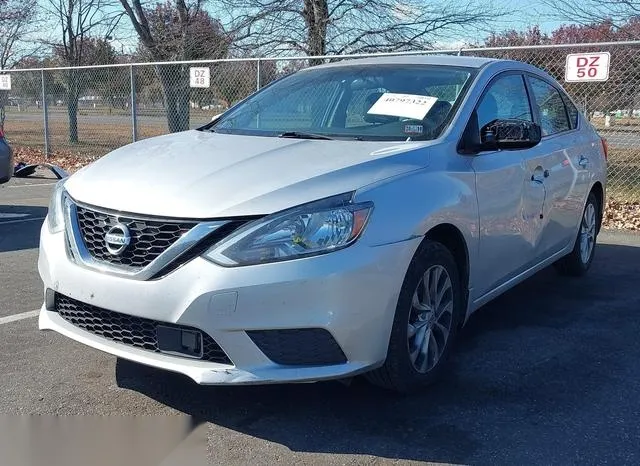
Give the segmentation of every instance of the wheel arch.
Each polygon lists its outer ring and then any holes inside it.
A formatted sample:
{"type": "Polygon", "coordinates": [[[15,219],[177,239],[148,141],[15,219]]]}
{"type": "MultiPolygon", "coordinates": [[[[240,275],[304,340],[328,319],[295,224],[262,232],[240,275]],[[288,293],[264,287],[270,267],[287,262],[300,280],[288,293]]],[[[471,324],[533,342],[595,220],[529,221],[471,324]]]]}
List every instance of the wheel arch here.
{"type": "MultiPolygon", "coordinates": [[[[447,248],[453,256],[460,275],[460,281],[464,291],[464,309],[466,310],[468,305],[469,293],[470,265],[469,248],[461,229],[450,223],[441,223],[431,228],[425,233],[424,238],[426,240],[438,242],[447,248]]],[[[466,314],[463,320],[466,321],[466,314]]]]}
{"type": "Polygon", "coordinates": [[[598,218],[597,231],[599,232],[602,224],[605,205],[604,190],[602,183],[600,181],[596,181],[589,192],[595,195],[598,202],[599,209],[598,214],[598,218]]]}

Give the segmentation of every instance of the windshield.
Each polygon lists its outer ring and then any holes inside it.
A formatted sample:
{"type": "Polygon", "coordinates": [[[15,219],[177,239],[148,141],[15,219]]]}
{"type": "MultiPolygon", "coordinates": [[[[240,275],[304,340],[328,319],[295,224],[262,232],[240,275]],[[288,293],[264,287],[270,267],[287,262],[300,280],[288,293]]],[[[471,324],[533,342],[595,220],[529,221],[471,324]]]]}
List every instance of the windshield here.
{"type": "Polygon", "coordinates": [[[435,139],[443,132],[471,80],[472,70],[458,67],[419,65],[352,65],[339,67],[311,69],[297,73],[276,82],[250,97],[222,117],[211,129],[219,133],[289,137],[323,137],[340,139],[379,140],[435,139]]]}

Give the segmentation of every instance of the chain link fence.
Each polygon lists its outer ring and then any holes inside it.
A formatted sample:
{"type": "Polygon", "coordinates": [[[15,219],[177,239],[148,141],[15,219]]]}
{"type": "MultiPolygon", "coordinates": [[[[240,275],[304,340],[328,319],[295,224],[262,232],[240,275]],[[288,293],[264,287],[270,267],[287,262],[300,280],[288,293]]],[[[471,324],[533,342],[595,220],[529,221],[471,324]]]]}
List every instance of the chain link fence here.
{"type": "MultiPolygon", "coordinates": [[[[12,145],[40,149],[46,154],[74,153],[94,158],[136,140],[197,127],[206,123],[214,116],[273,80],[310,65],[329,61],[357,57],[352,55],[338,57],[241,59],[192,62],[156,63],[35,70],[5,70],[0,73],[11,77],[11,91],[0,91],[0,118],[4,117],[4,128],[12,145]],[[198,78],[200,87],[190,87],[190,70],[193,66],[209,71],[198,78]]],[[[609,142],[609,197],[624,202],[640,202],[640,42],[636,42],[500,48],[481,48],[411,52],[401,53],[416,55],[436,53],[514,59],[530,63],[545,70],[559,80],[591,122],[609,142]],[[611,57],[609,79],[605,82],[564,83],[566,54],[585,52],[609,52],[611,57]]]]}

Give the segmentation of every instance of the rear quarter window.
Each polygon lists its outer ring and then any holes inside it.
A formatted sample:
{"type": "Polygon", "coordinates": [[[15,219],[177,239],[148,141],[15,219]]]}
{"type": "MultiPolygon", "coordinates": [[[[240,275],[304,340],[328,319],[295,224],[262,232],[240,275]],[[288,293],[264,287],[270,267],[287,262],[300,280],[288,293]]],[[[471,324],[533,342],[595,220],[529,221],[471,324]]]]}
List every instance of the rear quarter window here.
{"type": "Polygon", "coordinates": [[[578,127],[578,110],[575,105],[574,105],[566,94],[563,96],[565,103],[571,126],[572,130],[578,127]]]}

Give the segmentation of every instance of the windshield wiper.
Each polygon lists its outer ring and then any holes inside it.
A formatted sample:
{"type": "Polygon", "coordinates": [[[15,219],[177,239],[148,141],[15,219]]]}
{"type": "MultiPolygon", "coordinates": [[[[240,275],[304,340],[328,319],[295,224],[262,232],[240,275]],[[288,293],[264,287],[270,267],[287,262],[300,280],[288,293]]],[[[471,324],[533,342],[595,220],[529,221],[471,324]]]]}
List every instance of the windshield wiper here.
{"type": "Polygon", "coordinates": [[[324,135],[317,134],[304,132],[294,131],[288,131],[280,134],[278,137],[283,138],[311,139],[332,140],[332,138],[324,135]]]}

